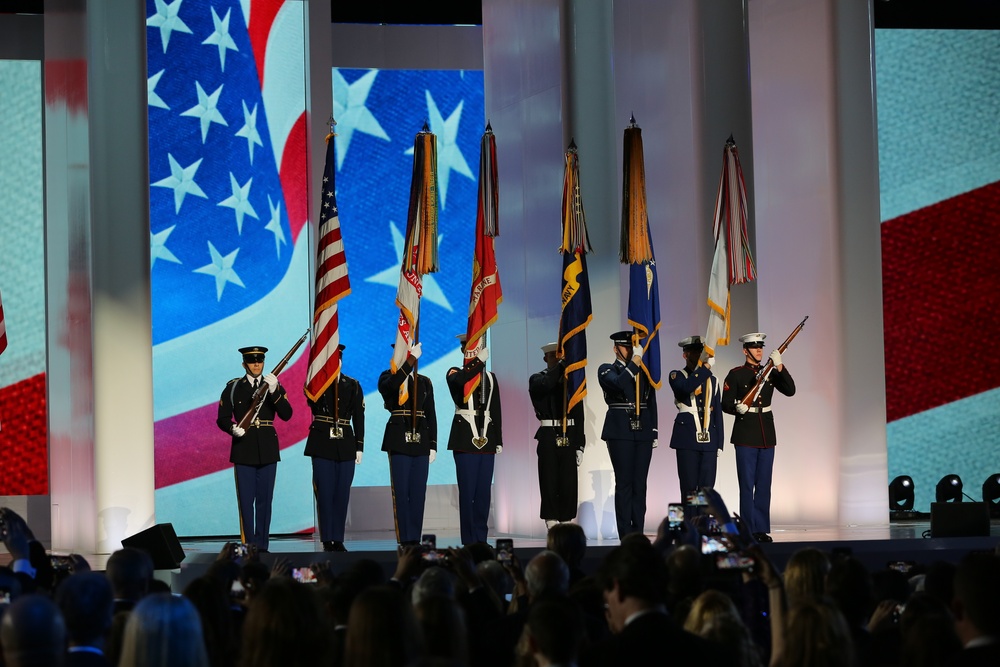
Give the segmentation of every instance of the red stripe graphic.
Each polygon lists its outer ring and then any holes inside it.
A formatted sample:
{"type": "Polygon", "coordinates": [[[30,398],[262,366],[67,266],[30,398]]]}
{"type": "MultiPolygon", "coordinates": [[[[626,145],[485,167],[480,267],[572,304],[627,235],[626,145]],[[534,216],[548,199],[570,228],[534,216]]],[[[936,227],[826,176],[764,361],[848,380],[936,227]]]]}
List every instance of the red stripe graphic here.
{"type": "Polygon", "coordinates": [[[882,246],[887,418],[890,422],[1000,386],[1000,356],[986,352],[1000,330],[1000,312],[992,303],[1000,292],[1000,275],[996,270],[996,254],[1000,245],[1000,181],[887,221],[881,225],[882,246]]]}
{"type": "MultiPolygon", "coordinates": [[[[229,461],[231,439],[216,426],[217,402],[176,416],[156,421],[154,425],[155,453],[155,485],[157,489],[208,474],[231,468],[229,461]]],[[[286,367],[279,378],[293,407],[293,416],[287,423],[277,420],[275,424],[281,448],[285,449],[306,437],[311,421],[311,414],[301,389],[304,385],[308,357],[307,353],[300,356],[294,365],[286,367]]],[[[219,387],[220,396],[224,387],[219,387]]],[[[239,371],[238,365],[233,371],[239,371]]]]}
{"type": "Polygon", "coordinates": [[[0,496],[43,495],[48,493],[46,397],[46,375],[41,373],[0,389],[0,449],[3,453],[3,473],[0,477],[0,496]]]}

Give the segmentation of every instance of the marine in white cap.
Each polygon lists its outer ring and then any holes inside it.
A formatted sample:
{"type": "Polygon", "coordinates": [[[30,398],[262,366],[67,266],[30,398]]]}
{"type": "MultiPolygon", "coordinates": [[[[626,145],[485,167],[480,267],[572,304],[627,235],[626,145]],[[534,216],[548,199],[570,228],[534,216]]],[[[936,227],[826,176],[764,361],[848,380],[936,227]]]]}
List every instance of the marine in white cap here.
{"type": "Polygon", "coordinates": [[[770,507],[772,474],[776,436],[771,405],[774,390],[791,397],[795,392],[795,384],[777,349],[770,353],[770,362],[774,365],[755,396],[744,402],[757,384],[758,373],[765,372],[766,364],[762,364],[765,334],[760,332],[745,334],[739,338],[745,355],[745,363],[729,371],[724,383],[722,405],[724,411],[735,416],[730,442],[736,446],[735,450],[740,494],[740,516],[758,542],[771,542],[770,507]]]}

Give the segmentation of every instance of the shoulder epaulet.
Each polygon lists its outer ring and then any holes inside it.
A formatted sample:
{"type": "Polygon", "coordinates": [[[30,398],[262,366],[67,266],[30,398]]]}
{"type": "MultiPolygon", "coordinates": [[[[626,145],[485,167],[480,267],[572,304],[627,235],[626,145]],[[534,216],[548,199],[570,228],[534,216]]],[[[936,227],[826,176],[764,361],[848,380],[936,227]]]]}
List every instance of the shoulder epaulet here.
{"type": "Polygon", "coordinates": [[[229,380],[226,384],[226,386],[228,386],[233,383],[238,381],[244,376],[240,376],[229,380]]]}
{"type": "Polygon", "coordinates": [[[738,366],[731,369],[730,372],[741,369],[746,364],[742,364],[738,366]]]}

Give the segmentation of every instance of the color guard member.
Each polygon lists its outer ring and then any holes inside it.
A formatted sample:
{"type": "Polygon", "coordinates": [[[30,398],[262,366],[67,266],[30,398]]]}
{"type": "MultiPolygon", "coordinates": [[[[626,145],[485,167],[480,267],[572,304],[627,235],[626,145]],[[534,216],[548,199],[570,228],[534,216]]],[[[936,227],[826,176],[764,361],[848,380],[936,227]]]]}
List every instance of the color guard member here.
{"type": "Polygon", "coordinates": [[[722,421],[721,390],[718,380],[713,374],[708,363],[698,364],[705,348],[700,336],[691,336],[679,342],[686,364],[684,369],[671,371],[669,381],[678,413],[675,419],[669,445],[676,453],[681,500],[699,488],[714,488],[716,479],[718,457],[723,447],[724,430],[722,421]]]}
{"type": "Polygon", "coordinates": [[[646,507],[647,478],[653,449],[657,439],[657,408],[655,391],[639,365],[644,348],[634,342],[633,331],[621,331],[611,335],[616,361],[612,364],[602,364],[599,368],[599,380],[608,408],[601,438],[606,441],[615,474],[615,506],[619,540],[631,533],[643,532],[646,507]]]}
{"type": "MultiPolygon", "coordinates": [[[[344,545],[345,529],[351,489],[356,467],[362,462],[365,423],[364,418],[364,394],[359,382],[341,371],[337,380],[331,384],[315,402],[308,401],[313,417],[304,453],[312,458],[313,484],[316,501],[320,538],[325,552],[347,552],[344,545]]],[[[338,348],[342,353],[345,347],[342,343],[338,348]]]]}
{"type": "MultiPolygon", "coordinates": [[[[485,543],[487,538],[495,455],[502,451],[502,416],[499,387],[495,375],[485,370],[485,363],[490,353],[485,346],[470,363],[449,369],[447,376],[448,388],[456,407],[449,436],[448,449],[453,451],[458,486],[461,541],[465,546],[477,543],[485,543]],[[469,400],[465,402],[465,386],[475,376],[481,374],[481,381],[469,400]]],[[[466,337],[460,334],[461,348],[464,356],[466,337]]]]}
{"type": "Polygon", "coordinates": [[[217,417],[218,428],[232,435],[230,460],[234,465],[239,510],[241,541],[255,546],[258,552],[268,552],[272,502],[276,473],[276,464],[280,459],[278,437],[273,425],[275,416],[287,422],[292,416],[292,408],[285,391],[272,372],[262,376],[266,348],[259,346],[239,348],[246,374],[228,382],[220,399],[217,417]],[[266,392],[257,413],[245,429],[237,424],[249,410],[256,390],[265,387],[266,392]]]}
{"type": "Polygon", "coordinates": [[[736,416],[730,442],[736,446],[735,450],[740,494],[740,515],[758,542],[770,542],[770,504],[773,463],[776,438],[771,402],[775,389],[786,396],[795,395],[795,385],[791,375],[783,365],[780,352],[776,350],[769,355],[774,367],[751,406],[743,405],[742,400],[756,384],[758,372],[762,370],[762,363],[765,333],[749,333],[740,337],[746,359],[744,364],[731,370],[725,380],[722,401],[723,411],[736,416]]]}
{"type": "Polygon", "coordinates": [[[382,372],[378,381],[378,390],[390,415],[384,431],[382,450],[388,453],[396,534],[400,546],[418,545],[421,536],[429,466],[436,458],[437,424],[432,383],[427,377],[412,373],[421,353],[421,343],[410,346],[407,357],[394,374],[389,368],[382,372]],[[408,399],[400,404],[400,389],[407,382],[408,399]]]}
{"type": "Polygon", "coordinates": [[[557,523],[571,521],[576,517],[578,508],[578,467],[582,462],[585,441],[583,402],[577,403],[566,417],[566,431],[563,435],[563,414],[566,406],[565,385],[565,364],[556,357],[558,344],[554,341],[541,347],[546,368],[530,376],[528,386],[529,394],[539,426],[534,436],[537,442],[538,472],[541,501],[540,515],[549,530],[557,523]]]}

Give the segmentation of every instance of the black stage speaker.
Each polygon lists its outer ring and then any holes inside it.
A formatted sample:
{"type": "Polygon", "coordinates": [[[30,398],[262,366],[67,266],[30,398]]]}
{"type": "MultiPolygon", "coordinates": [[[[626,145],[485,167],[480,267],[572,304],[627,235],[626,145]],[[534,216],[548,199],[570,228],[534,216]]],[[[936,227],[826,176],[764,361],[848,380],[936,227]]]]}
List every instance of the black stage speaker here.
{"type": "Polygon", "coordinates": [[[158,570],[166,569],[170,570],[180,568],[180,562],[184,560],[185,555],[171,523],[166,523],[155,525],[122,540],[122,546],[144,550],[152,557],[154,568],[158,570]]]}
{"type": "Polygon", "coordinates": [[[990,536],[990,517],[988,505],[983,502],[931,502],[931,520],[930,525],[931,537],[963,537],[990,536]]]}

